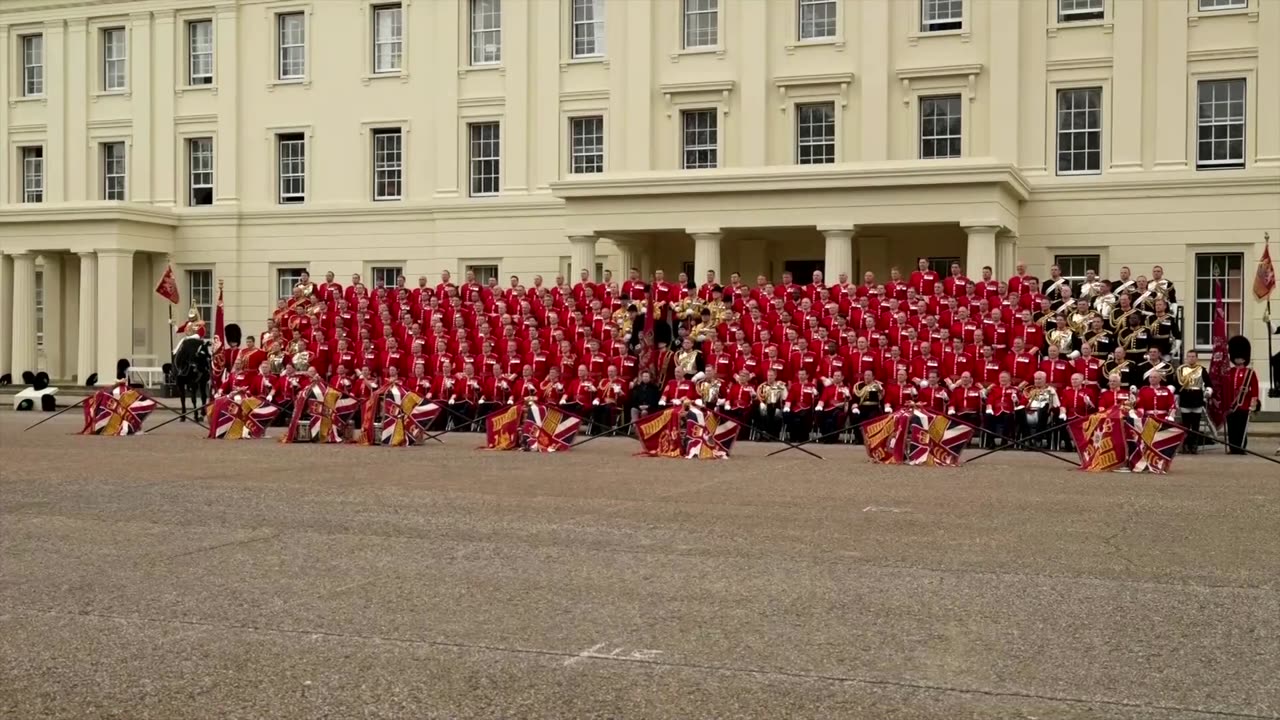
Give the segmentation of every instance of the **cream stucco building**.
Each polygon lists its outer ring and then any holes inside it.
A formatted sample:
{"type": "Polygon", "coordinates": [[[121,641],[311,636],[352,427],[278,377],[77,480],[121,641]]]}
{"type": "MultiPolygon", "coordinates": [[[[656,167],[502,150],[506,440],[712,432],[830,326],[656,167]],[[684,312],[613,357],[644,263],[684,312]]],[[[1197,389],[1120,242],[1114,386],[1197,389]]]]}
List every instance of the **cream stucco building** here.
{"type": "Polygon", "coordinates": [[[299,270],[380,279],[471,269],[500,278],[625,269],[761,274],[824,269],[829,278],[911,265],[918,254],[993,267],[1006,278],[1019,257],[1040,275],[1055,259],[1072,275],[1092,266],[1111,278],[1126,264],[1137,275],[1160,263],[1180,293],[1188,334],[1207,344],[1212,275],[1226,275],[1232,326],[1265,348],[1263,311],[1239,277],[1250,277],[1263,248],[1263,231],[1280,229],[1280,0],[116,0],[0,0],[0,372],[46,367],[54,377],[112,376],[117,357],[167,356],[166,306],[152,291],[165,266],[173,263],[184,299],[210,309],[217,280],[225,281],[227,316],[254,331],[299,270]]]}

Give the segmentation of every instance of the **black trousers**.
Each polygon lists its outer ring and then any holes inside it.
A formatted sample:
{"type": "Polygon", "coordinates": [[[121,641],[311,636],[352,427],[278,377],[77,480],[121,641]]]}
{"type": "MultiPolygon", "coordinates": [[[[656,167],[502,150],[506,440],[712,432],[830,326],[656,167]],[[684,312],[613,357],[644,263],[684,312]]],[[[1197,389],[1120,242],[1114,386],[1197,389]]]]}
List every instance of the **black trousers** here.
{"type": "Polygon", "coordinates": [[[823,437],[821,442],[825,444],[832,444],[839,441],[839,432],[843,430],[846,426],[845,420],[847,416],[846,412],[842,409],[832,409],[823,411],[818,414],[820,420],[819,425],[820,433],[823,437]]]}
{"type": "Polygon", "coordinates": [[[1249,412],[1237,410],[1228,413],[1226,419],[1227,440],[1230,446],[1228,450],[1230,454],[1244,454],[1247,446],[1247,427],[1249,419],[1249,412]]]}
{"type": "Polygon", "coordinates": [[[855,439],[857,443],[865,445],[865,426],[871,424],[877,418],[884,414],[882,409],[878,406],[873,405],[859,406],[859,413],[852,416],[852,421],[855,426],[855,439]]]}
{"type": "Polygon", "coordinates": [[[983,427],[996,435],[987,434],[985,446],[993,449],[998,443],[1002,448],[1011,445],[1008,441],[995,437],[1001,435],[1007,438],[1013,438],[1019,423],[1018,414],[1005,413],[1000,415],[988,415],[983,427]]]}
{"type": "Polygon", "coordinates": [[[1198,408],[1194,410],[1188,409],[1181,410],[1180,423],[1189,430],[1184,440],[1182,448],[1183,452],[1190,454],[1194,454],[1198,452],[1198,448],[1202,445],[1202,440],[1197,433],[1199,432],[1201,423],[1201,412],[1198,408]]]}
{"type": "Polygon", "coordinates": [[[812,412],[809,409],[787,413],[786,422],[788,435],[787,440],[792,443],[802,442],[808,440],[813,422],[812,412]]]}

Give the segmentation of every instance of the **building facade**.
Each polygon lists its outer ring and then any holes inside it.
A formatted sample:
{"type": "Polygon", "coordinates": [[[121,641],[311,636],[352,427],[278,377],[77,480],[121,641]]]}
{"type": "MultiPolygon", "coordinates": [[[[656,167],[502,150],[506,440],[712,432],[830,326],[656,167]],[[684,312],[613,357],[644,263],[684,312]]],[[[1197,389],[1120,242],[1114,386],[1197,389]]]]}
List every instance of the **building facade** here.
{"type": "Polygon", "coordinates": [[[152,292],[165,267],[173,264],[184,301],[211,313],[217,281],[224,281],[227,317],[254,332],[303,269],[378,282],[449,272],[522,279],[627,270],[756,275],[823,269],[829,279],[910,266],[921,255],[1009,275],[1020,258],[1038,275],[1056,260],[1067,275],[1148,273],[1158,263],[1177,287],[1189,343],[1208,345],[1215,279],[1223,278],[1231,327],[1265,348],[1264,308],[1247,290],[1266,232],[1280,225],[1280,0],[289,0],[4,0],[0,8],[0,328],[0,373],[42,367],[58,378],[113,377],[117,358],[164,359],[172,342],[165,302],[152,292]]]}

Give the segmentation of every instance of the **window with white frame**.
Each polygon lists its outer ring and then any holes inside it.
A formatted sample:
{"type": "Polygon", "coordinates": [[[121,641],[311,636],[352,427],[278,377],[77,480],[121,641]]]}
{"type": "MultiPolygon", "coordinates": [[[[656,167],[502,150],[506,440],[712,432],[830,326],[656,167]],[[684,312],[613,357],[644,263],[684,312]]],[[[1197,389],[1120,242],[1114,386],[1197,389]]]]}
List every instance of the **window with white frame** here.
{"type": "Polygon", "coordinates": [[[964,0],[921,0],[921,32],[937,32],[962,29],[964,0]]]}
{"type": "Polygon", "coordinates": [[[403,141],[402,131],[398,128],[375,129],[372,134],[373,148],[373,200],[398,200],[402,198],[403,141]]]}
{"type": "Polygon", "coordinates": [[[1198,7],[1200,11],[1215,11],[1233,9],[1243,9],[1248,7],[1248,0],[1199,0],[1198,7]]]}
{"type": "Polygon", "coordinates": [[[35,97],[44,95],[44,50],[43,35],[39,34],[21,36],[21,43],[23,75],[23,97],[35,97]]]}
{"type": "Polygon", "coordinates": [[[188,54],[188,82],[190,86],[212,85],[214,77],[213,46],[213,25],[211,20],[204,19],[187,22],[188,54]]]}
{"type": "Polygon", "coordinates": [[[1096,88],[1076,88],[1059,90],[1057,96],[1057,175],[1092,174],[1101,173],[1101,150],[1102,116],[1101,107],[1102,89],[1096,88]]]}
{"type": "Polygon", "coordinates": [[[501,0],[469,0],[470,53],[472,65],[482,65],[501,63],[501,0]]]}
{"type": "Polygon", "coordinates": [[[947,277],[950,273],[950,268],[952,263],[962,262],[959,257],[932,257],[927,259],[929,268],[941,277],[947,277]]]}
{"type": "Polygon", "coordinates": [[[572,0],[572,57],[577,58],[602,56],[605,52],[604,0],[572,0]]]}
{"type": "Polygon", "coordinates": [[[719,0],[683,0],[683,47],[687,49],[709,47],[716,47],[719,43],[718,35],[719,25],[719,0]]]}
{"type": "Polygon", "coordinates": [[[127,84],[127,61],[126,32],[124,28],[110,28],[102,30],[103,91],[114,91],[126,89],[127,84]]]}
{"type": "Polygon", "coordinates": [[[960,95],[941,96],[921,97],[919,101],[920,123],[920,159],[961,158],[962,150],[962,104],[960,95]]]}
{"type": "Polygon", "coordinates": [[[718,111],[714,109],[698,109],[682,111],[682,168],[687,169],[702,169],[718,167],[718,111]]]}
{"type": "Polygon", "coordinates": [[[44,169],[44,148],[40,146],[22,147],[20,152],[22,163],[22,203],[43,203],[44,195],[45,176],[44,169]]]}
{"type": "Polygon", "coordinates": [[[402,7],[399,3],[375,6],[373,10],[373,53],[373,65],[375,73],[399,72],[402,68],[403,46],[403,12],[402,7]]]}
{"type": "Polygon", "coordinates": [[[390,289],[397,287],[398,280],[403,274],[402,267],[398,266],[379,266],[370,268],[370,275],[374,288],[382,287],[390,289]]]}
{"type": "Polygon", "coordinates": [[[477,282],[483,287],[488,285],[490,279],[497,279],[499,266],[491,264],[479,264],[473,265],[469,264],[465,266],[465,271],[473,273],[477,282]]]}
{"type": "Polygon", "coordinates": [[[1061,23],[1101,20],[1104,16],[1104,0],[1058,0],[1058,18],[1061,23]]]}
{"type": "Polygon", "coordinates": [[[836,148],[835,114],[834,103],[813,103],[796,105],[796,156],[798,164],[826,164],[835,162],[836,148]]]}
{"type": "Polygon", "coordinates": [[[1197,169],[1220,169],[1243,168],[1245,164],[1245,141],[1246,83],[1244,79],[1224,79],[1220,80],[1206,80],[1198,82],[1197,117],[1197,169]]]}
{"type": "Polygon", "coordinates": [[[300,12],[277,14],[278,52],[278,80],[300,79],[305,76],[306,66],[305,55],[306,47],[305,14],[300,12]]]}
{"type": "Polygon", "coordinates": [[[102,170],[102,195],[104,200],[115,201],[124,201],[126,197],[126,160],[125,143],[119,141],[102,143],[101,148],[102,170]]]}
{"type": "Polygon", "coordinates": [[[1092,270],[1098,273],[1100,266],[1100,256],[1095,254],[1085,254],[1083,255],[1055,255],[1054,262],[1060,269],[1062,277],[1067,278],[1074,286],[1086,279],[1086,270],[1092,270]]]}
{"type": "Polygon", "coordinates": [[[201,317],[210,323],[214,316],[214,275],[212,269],[194,269],[187,271],[188,291],[188,296],[191,300],[191,305],[197,309],[201,317]]]}
{"type": "Polygon", "coordinates": [[[203,138],[192,138],[187,141],[189,180],[189,206],[195,206],[213,205],[214,168],[213,139],[208,137],[203,138]]]}
{"type": "Polygon", "coordinates": [[[495,195],[499,193],[501,184],[500,169],[501,162],[500,125],[496,122],[470,123],[468,127],[469,141],[469,152],[470,196],[495,195]]]}
{"type": "Polygon", "coordinates": [[[277,270],[277,299],[287,299],[291,297],[295,286],[301,282],[303,273],[307,271],[306,268],[296,267],[294,268],[281,268],[277,270]]]}
{"type": "Polygon", "coordinates": [[[45,315],[44,281],[45,277],[44,270],[36,270],[34,279],[35,293],[35,319],[37,348],[42,349],[45,347],[44,327],[45,315]]]}
{"type": "Polygon", "coordinates": [[[837,35],[837,0],[798,0],[799,24],[799,40],[815,40],[833,38],[837,35]]]}
{"type": "Polygon", "coordinates": [[[570,119],[570,133],[571,137],[570,150],[570,172],[575,174],[604,172],[604,121],[602,116],[587,116],[570,119]]]}
{"type": "Polygon", "coordinates": [[[1197,349],[1210,349],[1213,344],[1212,329],[1216,303],[1215,287],[1220,286],[1226,317],[1226,336],[1232,337],[1242,333],[1244,301],[1243,253],[1196,253],[1195,258],[1195,325],[1194,342],[1197,349]]]}
{"type": "Polygon", "coordinates": [[[293,204],[305,202],[306,194],[306,145],[304,133],[282,133],[277,135],[278,185],[278,203],[283,204],[293,204]]]}

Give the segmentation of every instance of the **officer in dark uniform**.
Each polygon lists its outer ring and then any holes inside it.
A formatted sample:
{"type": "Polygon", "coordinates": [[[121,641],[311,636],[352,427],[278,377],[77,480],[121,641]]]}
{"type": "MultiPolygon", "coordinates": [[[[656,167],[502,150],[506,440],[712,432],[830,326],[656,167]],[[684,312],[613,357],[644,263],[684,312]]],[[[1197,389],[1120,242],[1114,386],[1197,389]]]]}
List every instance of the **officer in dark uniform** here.
{"type": "Polygon", "coordinates": [[[1206,399],[1213,394],[1208,369],[1200,365],[1196,351],[1190,349],[1185,355],[1185,362],[1176,369],[1175,378],[1178,389],[1178,402],[1181,424],[1189,430],[1183,444],[1183,451],[1188,454],[1196,454],[1201,444],[1201,439],[1198,434],[1206,399]]]}

